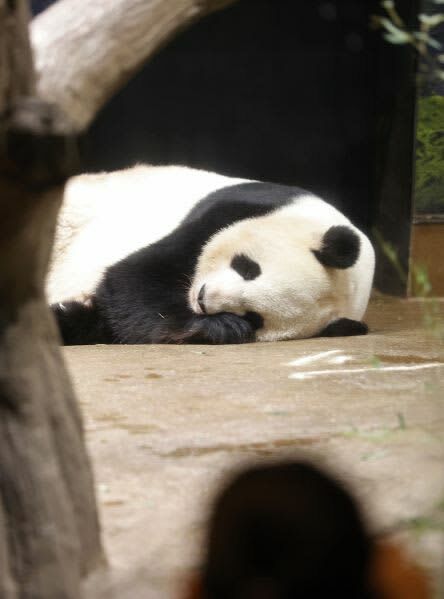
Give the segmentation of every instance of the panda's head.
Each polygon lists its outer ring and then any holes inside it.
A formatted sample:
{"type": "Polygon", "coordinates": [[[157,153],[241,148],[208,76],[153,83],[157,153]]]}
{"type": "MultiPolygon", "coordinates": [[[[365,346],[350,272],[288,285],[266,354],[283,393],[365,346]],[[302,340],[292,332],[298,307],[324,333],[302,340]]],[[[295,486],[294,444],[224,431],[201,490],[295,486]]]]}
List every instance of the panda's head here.
{"type": "Polygon", "coordinates": [[[359,291],[355,276],[351,276],[359,259],[361,247],[361,237],[353,226],[344,223],[333,225],[312,218],[304,219],[293,217],[284,209],[267,216],[254,218],[239,222],[219,232],[211,238],[204,248],[198,260],[189,294],[189,304],[194,313],[211,315],[226,312],[242,315],[255,313],[261,325],[256,334],[257,340],[273,340],[309,337],[317,334],[330,323],[340,317],[361,318],[353,309],[356,295],[359,291]]]}

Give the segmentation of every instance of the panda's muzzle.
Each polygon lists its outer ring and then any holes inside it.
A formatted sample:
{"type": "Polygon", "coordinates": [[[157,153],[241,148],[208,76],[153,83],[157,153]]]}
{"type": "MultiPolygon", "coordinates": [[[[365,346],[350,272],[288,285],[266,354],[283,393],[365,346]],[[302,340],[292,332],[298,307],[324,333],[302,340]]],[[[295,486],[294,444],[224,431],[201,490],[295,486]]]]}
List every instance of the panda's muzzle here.
{"type": "Polygon", "coordinates": [[[202,311],[203,314],[206,314],[206,309],[204,301],[205,293],[205,283],[201,288],[198,294],[197,301],[199,306],[202,311]]]}

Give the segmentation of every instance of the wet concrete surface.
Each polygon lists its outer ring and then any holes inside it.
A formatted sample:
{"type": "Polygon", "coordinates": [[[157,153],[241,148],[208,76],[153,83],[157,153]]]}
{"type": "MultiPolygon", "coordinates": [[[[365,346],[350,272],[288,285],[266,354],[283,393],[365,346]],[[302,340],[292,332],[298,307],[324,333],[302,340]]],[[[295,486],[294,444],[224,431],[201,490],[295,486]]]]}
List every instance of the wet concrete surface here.
{"type": "MultiPolygon", "coordinates": [[[[370,525],[375,532],[389,532],[429,571],[438,596],[444,589],[442,568],[444,555],[444,302],[373,299],[366,319],[372,332],[366,337],[317,339],[233,346],[102,346],[65,348],[65,353],[83,411],[87,440],[94,467],[105,544],[118,597],[174,597],[190,570],[199,563],[199,549],[210,503],[220,480],[241,464],[283,456],[308,455],[334,469],[361,500],[370,525]],[[125,592],[127,579],[139,581],[125,592]]],[[[90,586],[90,595],[97,596],[95,584],[90,586]]]]}

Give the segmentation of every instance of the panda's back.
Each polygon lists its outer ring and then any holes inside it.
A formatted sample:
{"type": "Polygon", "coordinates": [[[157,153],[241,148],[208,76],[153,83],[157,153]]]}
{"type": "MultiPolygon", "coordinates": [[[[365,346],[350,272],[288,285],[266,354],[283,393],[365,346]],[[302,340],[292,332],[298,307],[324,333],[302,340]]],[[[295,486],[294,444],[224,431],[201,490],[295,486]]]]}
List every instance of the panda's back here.
{"type": "Polygon", "coordinates": [[[62,208],[59,217],[51,265],[47,283],[47,293],[50,303],[70,299],[81,298],[92,293],[107,267],[140,248],[155,242],[171,232],[196,204],[216,189],[246,181],[210,172],[175,166],[154,167],[146,165],[139,165],[133,168],[107,173],[77,176],[71,179],[66,186],[62,208]]]}

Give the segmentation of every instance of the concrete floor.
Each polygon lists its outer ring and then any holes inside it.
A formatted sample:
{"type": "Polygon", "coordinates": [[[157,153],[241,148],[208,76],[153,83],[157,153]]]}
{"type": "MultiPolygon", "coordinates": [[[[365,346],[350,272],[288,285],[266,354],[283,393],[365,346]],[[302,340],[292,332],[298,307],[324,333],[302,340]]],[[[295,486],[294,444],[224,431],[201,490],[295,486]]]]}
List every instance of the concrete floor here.
{"type": "MultiPolygon", "coordinates": [[[[105,346],[65,348],[65,353],[84,413],[87,440],[94,465],[105,547],[112,567],[109,584],[115,585],[115,597],[175,597],[188,572],[199,563],[199,549],[209,504],[220,479],[241,463],[304,453],[332,467],[360,497],[373,531],[389,531],[428,569],[435,588],[444,594],[443,574],[444,554],[444,302],[405,301],[377,298],[372,301],[367,318],[372,333],[365,337],[320,339],[235,346],[105,346]],[[126,591],[128,579],[137,581],[126,591]]],[[[89,586],[89,596],[100,596],[94,581],[89,586]]],[[[102,596],[114,596],[108,588],[102,596]]]]}

